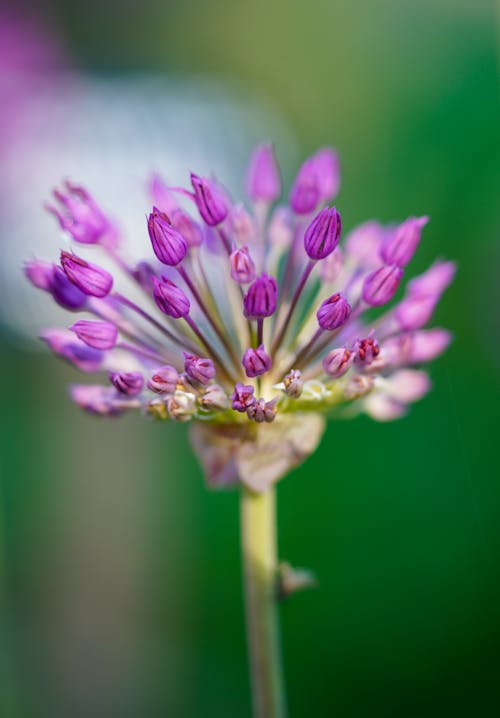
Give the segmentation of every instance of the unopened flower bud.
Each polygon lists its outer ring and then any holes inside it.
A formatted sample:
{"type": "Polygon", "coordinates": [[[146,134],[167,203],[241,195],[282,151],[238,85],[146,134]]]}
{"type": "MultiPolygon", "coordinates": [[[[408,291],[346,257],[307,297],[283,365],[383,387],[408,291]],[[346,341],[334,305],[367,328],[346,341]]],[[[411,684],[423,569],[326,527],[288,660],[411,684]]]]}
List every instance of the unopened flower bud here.
{"type": "Polygon", "coordinates": [[[153,375],[147,380],[147,387],[153,392],[161,394],[170,394],[175,391],[179,380],[179,375],[177,370],[171,365],[164,365],[155,371],[153,375]]]}
{"type": "Polygon", "coordinates": [[[45,206],[57,219],[62,229],[70,234],[75,241],[86,244],[95,244],[101,241],[110,228],[109,221],[88,192],[82,187],[66,181],[65,192],[54,190],[54,196],[60,203],[61,209],[49,204],[45,206]]]}
{"type": "Polygon", "coordinates": [[[247,376],[251,378],[259,376],[269,371],[272,365],[272,360],[265,350],[262,343],[257,349],[249,348],[245,352],[242,359],[242,363],[247,376]]]}
{"type": "Polygon", "coordinates": [[[351,366],[354,358],[352,352],[345,348],[338,348],[329,352],[324,358],[322,364],[326,373],[335,378],[339,378],[348,372],[351,366]]]}
{"type": "Polygon", "coordinates": [[[117,341],[118,333],[118,329],[113,323],[105,321],[97,321],[79,320],[73,324],[70,328],[85,344],[96,349],[104,350],[108,350],[114,347],[117,341]]]}
{"type": "Polygon", "coordinates": [[[193,393],[180,390],[176,390],[173,395],[168,398],[166,403],[169,416],[174,420],[182,422],[188,421],[196,411],[196,398],[193,393]]]}
{"type": "Polygon", "coordinates": [[[283,381],[286,395],[292,398],[299,398],[302,393],[303,389],[304,382],[302,378],[302,373],[298,370],[292,370],[284,377],[283,381]]]}
{"type": "Polygon", "coordinates": [[[216,411],[223,411],[229,407],[229,401],[226,393],[222,387],[216,384],[211,384],[206,389],[203,395],[200,399],[200,403],[205,409],[216,411]]]}
{"type": "Polygon", "coordinates": [[[307,214],[313,211],[317,206],[320,200],[321,196],[320,190],[318,186],[316,161],[315,157],[309,157],[303,164],[299,170],[292,187],[289,199],[290,205],[296,214],[307,214]]]}
{"type": "Polygon", "coordinates": [[[228,213],[228,207],[226,201],[221,192],[213,182],[191,173],[191,181],[194,191],[195,201],[201,216],[208,226],[216,226],[224,221],[228,213]]]}
{"type": "Polygon", "coordinates": [[[168,266],[177,266],[184,258],[187,251],[187,245],[185,240],[178,230],[174,228],[166,214],[154,207],[148,218],[148,231],[152,246],[154,252],[159,261],[168,266]]]}
{"type": "Polygon", "coordinates": [[[268,317],[272,315],[276,309],[277,295],[277,283],[275,278],[264,273],[257,278],[250,286],[244,298],[244,313],[247,318],[251,319],[268,317]]]}
{"type": "Polygon", "coordinates": [[[135,396],[141,393],[144,385],[144,379],[142,373],[138,372],[112,372],[109,376],[110,380],[114,386],[119,392],[128,396],[135,396]]]}
{"type": "Polygon", "coordinates": [[[202,384],[207,384],[215,375],[215,368],[211,359],[202,357],[184,352],[185,364],[185,371],[190,378],[202,384]]]}
{"type": "Polygon", "coordinates": [[[335,207],[330,208],[324,207],[318,214],[307,228],[304,235],[304,245],[306,252],[311,259],[316,260],[323,259],[333,252],[339,243],[342,225],[340,215],[335,207]]]}
{"type": "Polygon", "coordinates": [[[270,423],[274,421],[277,411],[276,405],[278,400],[277,396],[275,398],[267,402],[262,398],[255,400],[254,403],[249,406],[247,410],[247,414],[248,418],[259,423],[264,423],[262,422],[270,423]]]}
{"type": "Polygon", "coordinates": [[[357,364],[364,365],[368,365],[372,363],[380,353],[380,348],[376,339],[368,337],[357,341],[354,348],[355,355],[354,360],[357,364]]]}
{"type": "Polygon", "coordinates": [[[319,150],[314,156],[316,168],[317,184],[321,199],[325,201],[330,200],[337,195],[340,185],[340,163],[338,155],[332,148],[326,147],[319,150]]]}
{"type": "Polygon", "coordinates": [[[204,237],[202,228],[192,217],[180,208],[175,210],[169,215],[172,225],[182,236],[188,247],[200,246],[203,242],[204,237]]]}
{"type": "Polygon", "coordinates": [[[381,253],[383,261],[390,265],[396,265],[400,267],[406,266],[412,258],[419,244],[423,227],[428,223],[429,218],[425,216],[419,218],[411,217],[406,220],[392,231],[389,234],[383,244],[381,253]]]}
{"type": "Polygon", "coordinates": [[[246,284],[252,282],[255,278],[256,274],[255,270],[255,266],[249,252],[248,246],[244,246],[239,249],[233,251],[230,256],[230,270],[232,279],[240,284],[246,284]]]}
{"type": "Polygon", "coordinates": [[[396,306],[394,314],[396,320],[401,329],[408,331],[419,329],[423,327],[430,319],[434,311],[438,298],[433,295],[411,295],[404,299],[396,306]]]}
{"type": "Polygon", "coordinates": [[[86,295],[93,296],[101,298],[107,296],[111,290],[113,285],[113,278],[107,271],[96,265],[90,263],[71,253],[61,251],[61,265],[68,279],[86,295]]]}
{"type": "Polygon", "coordinates": [[[345,297],[340,293],[335,293],[323,302],[317,312],[317,317],[319,325],[322,329],[331,331],[343,325],[348,319],[351,313],[351,308],[345,297]]]}
{"type": "Polygon", "coordinates": [[[153,291],[155,302],[162,312],[171,317],[177,319],[189,315],[190,305],[189,299],[179,287],[169,280],[163,277],[159,280],[153,276],[153,291]]]}
{"type": "Polygon", "coordinates": [[[370,306],[382,306],[391,300],[395,293],[398,287],[403,274],[403,270],[395,264],[390,266],[384,266],[376,270],[367,276],[363,284],[362,293],[363,300],[370,306]]]}
{"type": "Polygon", "coordinates": [[[411,334],[411,346],[409,360],[412,363],[423,363],[433,360],[443,353],[450,343],[452,338],[449,332],[440,328],[433,328],[433,329],[417,331],[411,334]]]}
{"type": "Polygon", "coordinates": [[[38,260],[34,260],[26,263],[24,266],[24,271],[25,275],[32,285],[39,289],[49,292],[52,290],[52,277],[54,268],[54,264],[38,260]]]}
{"type": "Polygon", "coordinates": [[[294,218],[288,206],[278,206],[274,211],[271,217],[268,228],[269,241],[274,246],[281,249],[287,249],[292,243],[294,232],[294,218]]]}
{"type": "Polygon", "coordinates": [[[427,295],[432,294],[438,297],[444,292],[452,281],[456,271],[456,263],[449,261],[437,261],[425,272],[411,280],[407,286],[407,290],[408,294],[417,295],[415,294],[427,295]]]}
{"type": "Polygon", "coordinates": [[[243,205],[238,204],[232,207],[229,217],[232,237],[234,242],[238,246],[251,243],[254,241],[257,235],[257,228],[254,220],[243,205]]]}
{"type": "Polygon", "coordinates": [[[116,393],[113,387],[97,385],[71,385],[70,392],[71,399],[83,409],[94,414],[104,416],[116,416],[125,408],[116,397],[116,393]]]}
{"type": "Polygon", "coordinates": [[[382,245],[387,235],[387,229],[379,223],[375,221],[368,221],[354,228],[345,238],[344,247],[346,253],[349,258],[355,259],[357,263],[366,269],[371,269],[380,265],[380,255],[382,245]]]}
{"type": "Polygon", "coordinates": [[[239,412],[246,412],[248,408],[254,404],[256,400],[254,396],[254,387],[249,385],[244,385],[240,383],[236,383],[235,388],[231,396],[232,408],[239,412]]]}
{"type": "Polygon", "coordinates": [[[84,372],[95,372],[101,369],[104,357],[104,353],[101,351],[88,346],[76,337],[73,333],[68,330],[60,329],[46,329],[40,335],[52,351],[84,372]]]}
{"type": "Polygon", "coordinates": [[[247,179],[247,189],[249,197],[254,201],[263,201],[272,203],[279,197],[281,189],[281,182],[279,170],[276,161],[273,148],[271,144],[260,144],[254,151],[251,157],[247,179]]]}

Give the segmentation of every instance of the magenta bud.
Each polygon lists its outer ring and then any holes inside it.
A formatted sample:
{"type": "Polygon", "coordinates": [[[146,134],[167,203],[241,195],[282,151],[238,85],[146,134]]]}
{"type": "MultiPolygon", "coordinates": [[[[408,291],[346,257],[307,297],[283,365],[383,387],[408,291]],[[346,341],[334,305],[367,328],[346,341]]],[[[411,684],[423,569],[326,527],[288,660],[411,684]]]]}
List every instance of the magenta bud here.
{"type": "Polygon", "coordinates": [[[204,221],[210,226],[216,226],[224,221],[228,213],[228,207],[226,201],[221,192],[213,182],[191,173],[191,181],[194,191],[194,198],[200,214],[204,221]]]}
{"type": "Polygon", "coordinates": [[[375,221],[368,221],[356,227],[346,236],[344,244],[345,251],[348,257],[355,259],[357,264],[366,269],[377,268],[380,264],[380,257],[382,244],[387,236],[388,230],[379,223],[375,221]]]}
{"type": "Polygon", "coordinates": [[[113,323],[105,321],[97,321],[79,320],[73,324],[70,328],[78,337],[82,341],[88,346],[102,350],[108,350],[114,347],[117,341],[118,333],[118,329],[113,323]]]}
{"type": "Polygon", "coordinates": [[[323,259],[333,252],[339,243],[342,226],[341,217],[335,207],[331,208],[324,207],[318,214],[307,228],[304,235],[304,245],[306,252],[311,259],[316,260],[323,259]]]}
{"type": "Polygon", "coordinates": [[[215,375],[215,368],[211,359],[189,354],[184,352],[185,364],[185,371],[190,378],[204,385],[208,383],[215,375]]]}
{"type": "Polygon", "coordinates": [[[292,370],[284,377],[283,381],[286,395],[292,398],[298,398],[302,394],[303,388],[304,383],[302,377],[302,373],[298,370],[292,370]]]}
{"type": "Polygon", "coordinates": [[[242,364],[245,370],[247,376],[251,378],[259,376],[269,371],[272,365],[272,360],[265,350],[263,343],[256,349],[250,348],[246,350],[242,358],[242,364]]]}
{"type": "Polygon", "coordinates": [[[281,190],[281,182],[280,175],[272,144],[261,144],[255,148],[251,156],[247,179],[247,188],[248,196],[254,201],[262,201],[272,203],[279,197],[281,190]]]}
{"type": "Polygon", "coordinates": [[[142,373],[138,372],[112,372],[109,376],[110,380],[114,386],[119,392],[128,396],[135,396],[141,393],[144,385],[144,379],[142,373]]]}
{"type": "Polygon", "coordinates": [[[298,214],[307,214],[315,210],[320,200],[321,194],[318,185],[316,159],[315,157],[309,157],[303,164],[299,170],[294,182],[290,193],[289,202],[294,212],[298,214]]]}
{"type": "Polygon", "coordinates": [[[113,278],[107,271],[96,265],[90,263],[71,253],[61,251],[61,265],[68,279],[86,295],[102,298],[108,295],[112,288],[113,284],[113,278]]]}
{"type": "Polygon", "coordinates": [[[48,329],[41,332],[41,337],[47,344],[52,351],[84,372],[95,372],[100,370],[103,362],[104,356],[102,351],[89,347],[72,334],[70,331],[61,329],[48,329]]]}
{"type": "Polygon", "coordinates": [[[355,352],[354,360],[357,364],[366,365],[364,366],[371,364],[377,357],[380,353],[380,348],[376,339],[368,337],[357,341],[354,347],[354,354],[355,352]]]}
{"type": "Polygon", "coordinates": [[[72,400],[83,409],[94,414],[106,416],[113,416],[118,414],[126,407],[117,399],[115,390],[111,387],[98,385],[72,385],[70,388],[70,395],[72,400]]]}
{"type": "Polygon", "coordinates": [[[132,274],[136,282],[146,291],[151,294],[153,290],[153,285],[152,278],[155,274],[153,267],[147,261],[139,261],[132,270],[132,274]]]}
{"type": "Polygon", "coordinates": [[[237,411],[243,413],[256,402],[254,395],[254,388],[249,385],[244,385],[240,383],[236,383],[234,390],[230,398],[231,398],[232,408],[237,411]]]}
{"type": "Polygon", "coordinates": [[[407,293],[414,295],[419,294],[440,296],[447,288],[452,281],[456,271],[456,263],[449,261],[437,261],[425,272],[411,280],[407,286],[407,293]]]}
{"type": "Polygon", "coordinates": [[[233,280],[240,284],[246,284],[252,282],[255,278],[256,274],[255,269],[255,265],[250,255],[248,246],[243,247],[233,251],[230,256],[230,272],[233,280]]]}
{"type": "Polygon", "coordinates": [[[388,234],[382,246],[381,254],[383,261],[390,265],[396,265],[400,267],[406,266],[412,258],[419,244],[423,227],[428,223],[429,219],[426,215],[420,218],[410,217],[388,234]]]}
{"type": "Polygon", "coordinates": [[[70,234],[75,241],[86,244],[94,244],[99,242],[111,227],[109,221],[90,195],[84,188],[65,181],[65,193],[55,189],[54,196],[61,205],[60,209],[49,204],[46,205],[47,210],[57,218],[62,229],[70,234]]]}
{"type": "Polygon", "coordinates": [[[439,328],[434,328],[429,330],[423,330],[414,332],[411,336],[410,352],[409,361],[412,363],[423,363],[433,360],[442,354],[449,345],[451,341],[451,334],[446,330],[439,328]]]}
{"type": "Polygon", "coordinates": [[[254,280],[244,297],[244,311],[245,317],[252,319],[268,317],[272,315],[276,309],[277,297],[277,283],[275,278],[264,273],[254,280]]]}
{"type": "Polygon", "coordinates": [[[390,266],[383,266],[371,273],[365,278],[362,290],[362,296],[364,301],[371,306],[380,306],[390,301],[394,295],[398,287],[403,274],[403,270],[395,264],[390,266]]]}
{"type": "Polygon", "coordinates": [[[267,403],[263,398],[256,399],[247,409],[247,414],[248,418],[259,423],[265,422],[270,423],[274,421],[277,411],[276,405],[279,397],[276,397],[267,403]]]}
{"type": "Polygon", "coordinates": [[[202,229],[199,223],[192,219],[190,215],[180,208],[175,210],[170,214],[170,218],[172,225],[182,236],[188,247],[200,246],[203,242],[204,237],[202,229]]]}
{"type": "Polygon", "coordinates": [[[432,295],[412,295],[402,300],[395,308],[394,315],[398,324],[401,329],[409,331],[422,328],[430,319],[433,313],[439,297],[432,295]]]}
{"type": "Polygon", "coordinates": [[[154,252],[159,261],[168,266],[177,266],[184,258],[187,251],[187,245],[182,235],[172,225],[168,216],[153,206],[153,210],[149,215],[147,224],[149,235],[154,252]]]}
{"type": "Polygon", "coordinates": [[[168,215],[180,208],[173,192],[168,187],[160,175],[154,173],[149,177],[147,185],[148,193],[152,201],[153,205],[157,207],[168,215]]]}
{"type": "Polygon", "coordinates": [[[320,327],[325,330],[334,330],[341,326],[348,320],[351,313],[351,308],[345,297],[340,293],[335,293],[323,302],[317,312],[317,318],[320,327]]]}
{"type": "Polygon", "coordinates": [[[24,266],[24,271],[25,275],[32,285],[39,289],[49,292],[52,292],[52,278],[54,266],[53,264],[39,260],[34,260],[30,262],[27,262],[24,266]]]}
{"type": "Polygon", "coordinates": [[[214,411],[223,411],[229,407],[229,403],[227,395],[223,388],[216,384],[212,384],[208,386],[200,400],[201,405],[206,409],[214,411]]]}
{"type": "Polygon", "coordinates": [[[167,315],[176,319],[189,315],[190,305],[189,300],[182,290],[171,281],[164,277],[160,280],[153,276],[153,293],[155,301],[160,310],[167,315]]]}
{"type": "Polygon", "coordinates": [[[340,163],[338,155],[332,148],[325,147],[319,150],[314,156],[317,178],[317,184],[321,199],[325,201],[330,200],[337,195],[340,185],[340,163]]]}
{"type": "Polygon", "coordinates": [[[345,348],[338,348],[329,352],[324,358],[322,362],[323,367],[326,373],[335,378],[339,378],[348,372],[353,362],[354,356],[351,351],[345,348]]]}
{"type": "Polygon", "coordinates": [[[87,296],[71,282],[61,268],[52,264],[36,260],[25,265],[25,275],[34,286],[50,293],[54,299],[58,304],[66,309],[70,310],[81,309],[87,300],[87,296]]]}
{"type": "Polygon", "coordinates": [[[254,220],[242,204],[237,204],[232,207],[229,217],[230,220],[231,232],[233,240],[236,245],[241,245],[250,243],[254,241],[257,235],[257,228],[254,220]]]}
{"type": "Polygon", "coordinates": [[[178,371],[172,365],[166,365],[156,370],[152,376],[147,381],[147,387],[152,391],[159,394],[166,393],[170,394],[176,390],[179,379],[178,371]]]}

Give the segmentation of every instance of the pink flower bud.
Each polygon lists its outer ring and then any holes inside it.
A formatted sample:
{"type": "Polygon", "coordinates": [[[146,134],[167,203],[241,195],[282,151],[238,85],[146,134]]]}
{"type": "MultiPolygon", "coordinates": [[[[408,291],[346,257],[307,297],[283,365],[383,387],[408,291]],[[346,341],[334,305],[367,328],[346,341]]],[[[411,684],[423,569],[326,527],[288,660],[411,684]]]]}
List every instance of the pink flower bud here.
{"type": "Polygon", "coordinates": [[[264,273],[257,278],[250,286],[244,298],[244,313],[246,317],[251,319],[268,317],[272,315],[276,309],[277,297],[277,283],[275,278],[264,273]]]}
{"type": "Polygon", "coordinates": [[[419,218],[411,217],[406,220],[392,231],[388,235],[383,244],[381,252],[383,261],[390,265],[391,264],[401,267],[405,267],[411,260],[419,244],[423,227],[428,223],[429,218],[425,216],[419,218]]]}
{"type": "Polygon", "coordinates": [[[216,226],[224,221],[228,213],[228,207],[226,201],[221,192],[213,182],[191,173],[191,181],[194,191],[195,201],[201,216],[208,226],[216,226]]]}
{"type": "Polygon", "coordinates": [[[104,350],[108,350],[114,347],[117,341],[118,334],[118,330],[116,326],[110,322],[104,321],[97,321],[79,320],[70,327],[71,331],[75,332],[79,339],[87,345],[96,349],[104,350]]]}
{"type": "Polygon", "coordinates": [[[230,256],[230,270],[232,279],[240,284],[246,284],[252,282],[255,278],[256,274],[255,269],[255,265],[250,255],[248,246],[244,246],[241,248],[233,251],[230,256]]]}
{"type": "Polygon", "coordinates": [[[143,375],[139,372],[112,372],[109,376],[110,380],[114,386],[119,392],[128,396],[135,396],[141,393],[144,385],[144,380],[143,375]]]}
{"type": "Polygon", "coordinates": [[[272,360],[265,350],[263,343],[256,349],[250,348],[246,350],[243,356],[242,361],[243,366],[248,377],[256,377],[268,372],[272,365],[272,360]]]}
{"type": "Polygon", "coordinates": [[[281,191],[281,182],[279,170],[276,161],[273,148],[271,144],[263,144],[256,147],[252,155],[250,162],[247,179],[247,188],[248,196],[254,201],[263,201],[271,203],[275,201],[279,196],[281,191]]]}
{"type": "Polygon", "coordinates": [[[152,376],[147,380],[147,387],[152,391],[159,394],[168,394],[172,393],[176,390],[179,379],[179,375],[177,371],[173,366],[166,365],[156,370],[152,376]]]}
{"type": "Polygon", "coordinates": [[[306,252],[311,259],[316,260],[323,259],[333,252],[339,243],[342,226],[341,217],[335,207],[330,208],[324,207],[307,228],[304,235],[304,245],[306,252]]]}
{"type": "Polygon", "coordinates": [[[160,262],[169,266],[177,266],[184,258],[187,251],[187,245],[182,235],[172,225],[168,216],[154,207],[148,218],[148,231],[154,253],[160,262]]]}
{"type": "Polygon", "coordinates": [[[367,276],[364,282],[362,290],[362,296],[367,305],[374,306],[380,306],[385,304],[390,301],[396,292],[403,274],[403,270],[395,264],[391,266],[384,266],[376,270],[367,276]]]}
{"type": "Polygon", "coordinates": [[[190,305],[189,299],[179,287],[169,280],[163,277],[159,280],[153,276],[153,293],[155,301],[160,310],[169,316],[176,319],[189,315],[190,305]]]}
{"type": "Polygon", "coordinates": [[[90,263],[73,254],[63,251],[61,253],[61,265],[68,279],[86,295],[93,296],[101,298],[107,296],[111,290],[113,285],[113,278],[108,272],[96,265],[90,263]]]}
{"type": "Polygon", "coordinates": [[[211,359],[205,358],[190,354],[184,352],[185,364],[185,370],[190,378],[202,384],[207,384],[215,375],[215,368],[211,359]]]}
{"type": "Polygon", "coordinates": [[[323,302],[317,312],[318,325],[323,329],[331,331],[343,325],[348,319],[351,312],[351,308],[344,296],[340,293],[335,293],[323,302]]]}
{"type": "Polygon", "coordinates": [[[338,348],[329,352],[324,358],[322,364],[326,373],[335,378],[339,378],[348,372],[353,362],[354,356],[351,351],[345,348],[338,348]]]}

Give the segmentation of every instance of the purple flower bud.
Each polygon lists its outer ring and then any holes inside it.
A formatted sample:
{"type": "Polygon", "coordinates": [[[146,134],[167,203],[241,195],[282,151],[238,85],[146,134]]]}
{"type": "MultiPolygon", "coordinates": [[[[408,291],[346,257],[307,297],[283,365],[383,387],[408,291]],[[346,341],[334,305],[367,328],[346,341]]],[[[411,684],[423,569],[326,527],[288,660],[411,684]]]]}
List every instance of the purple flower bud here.
{"type": "Polygon", "coordinates": [[[169,215],[179,208],[178,203],[173,193],[169,189],[164,181],[158,174],[155,173],[150,176],[147,185],[148,192],[154,206],[158,207],[163,212],[169,215]]]}
{"type": "Polygon", "coordinates": [[[109,221],[90,195],[84,188],[65,181],[66,194],[56,189],[53,194],[55,198],[60,202],[61,209],[49,204],[45,208],[57,218],[62,229],[70,234],[75,241],[86,244],[94,244],[99,242],[111,227],[109,221]]]}
{"type": "Polygon", "coordinates": [[[138,372],[116,372],[109,375],[110,380],[114,386],[119,392],[128,396],[135,396],[141,393],[144,385],[144,379],[142,373],[138,372]]]}
{"type": "Polygon", "coordinates": [[[355,355],[354,360],[357,364],[368,365],[372,363],[380,353],[380,348],[376,339],[368,337],[357,341],[354,348],[355,355]]]}
{"type": "Polygon", "coordinates": [[[187,251],[187,244],[183,237],[172,225],[167,215],[161,212],[154,206],[148,218],[148,231],[154,253],[160,262],[169,266],[177,266],[184,258],[187,251]]]}
{"type": "Polygon", "coordinates": [[[279,248],[288,248],[292,243],[294,232],[294,217],[290,210],[287,206],[279,206],[274,211],[271,217],[268,228],[269,241],[273,245],[279,248]]]}
{"type": "Polygon", "coordinates": [[[250,255],[248,246],[243,247],[233,251],[230,256],[230,270],[232,279],[240,284],[246,284],[252,282],[255,278],[256,274],[255,269],[255,265],[250,255]]]}
{"type": "Polygon", "coordinates": [[[277,297],[277,283],[275,278],[264,273],[257,278],[250,286],[244,297],[244,316],[251,319],[268,317],[272,315],[276,309],[277,297]]]}
{"type": "Polygon", "coordinates": [[[263,343],[256,349],[250,348],[245,351],[242,360],[243,367],[245,368],[246,375],[251,378],[259,376],[269,371],[272,365],[272,360],[265,350],[263,343]]]}
{"type": "Polygon", "coordinates": [[[233,205],[229,216],[232,236],[234,243],[238,245],[247,244],[253,242],[257,235],[257,228],[254,220],[242,204],[233,205]]]}
{"type": "Polygon", "coordinates": [[[32,260],[34,261],[28,262],[24,265],[24,271],[25,275],[32,285],[39,289],[49,292],[52,290],[52,278],[54,266],[53,264],[39,260],[32,260]]]}
{"type": "Polygon", "coordinates": [[[165,365],[155,371],[153,375],[147,380],[147,387],[152,391],[160,394],[164,393],[168,394],[172,393],[176,390],[179,379],[179,375],[177,371],[173,366],[165,365]]]}
{"type": "Polygon", "coordinates": [[[419,244],[423,227],[428,223],[429,219],[426,215],[419,218],[411,217],[406,220],[391,232],[386,239],[382,246],[381,255],[384,262],[402,267],[406,266],[412,258],[419,244]]]}
{"type": "Polygon", "coordinates": [[[400,328],[408,331],[422,328],[430,319],[434,311],[438,298],[434,295],[411,295],[399,303],[395,309],[394,315],[400,328]]]}
{"type": "Polygon", "coordinates": [[[443,353],[450,343],[452,338],[449,332],[440,328],[433,328],[433,329],[414,332],[411,336],[411,346],[409,359],[411,363],[423,363],[433,360],[443,353]]]}
{"type": "Polygon", "coordinates": [[[228,213],[228,207],[226,201],[221,192],[213,182],[191,173],[191,181],[194,191],[194,198],[200,214],[204,221],[210,226],[216,226],[224,221],[228,213]]]}
{"type": "Polygon", "coordinates": [[[237,411],[243,413],[256,402],[254,395],[254,387],[248,385],[244,385],[240,383],[236,383],[235,388],[231,396],[232,408],[237,411]]]}
{"type": "Polygon", "coordinates": [[[382,244],[387,236],[388,230],[376,221],[368,221],[356,227],[347,235],[344,245],[346,253],[349,257],[353,258],[363,268],[370,269],[375,268],[380,265],[380,256],[382,244]]]}
{"type": "Polygon", "coordinates": [[[256,147],[251,157],[247,179],[247,188],[248,196],[254,201],[263,201],[272,203],[279,197],[281,189],[281,182],[280,175],[272,144],[262,144],[256,147]]]}
{"type": "Polygon", "coordinates": [[[364,301],[371,306],[380,306],[390,301],[394,295],[398,287],[400,281],[403,275],[403,270],[395,264],[390,266],[384,266],[374,271],[365,278],[362,290],[362,296],[364,301]]]}
{"type": "Polygon", "coordinates": [[[208,386],[200,400],[200,404],[206,409],[214,411],[223,411],[229,407],[229,403],[227,395],[223,388],[217,384],[213,384],[208,386]]]}
{"type": "Polygon", "coordinates": [[[425,272],[411,280],[407,286],[407,292],[414,295],[418,294],[427,295],[432,294],[439,297],[447,288],[452,281],[456,271],[456,264],[453,262],[437,261],[425,272]]]}
{"type": "Polygon", "coordinates": [[[304,245],[306,252],[311,259],[316,260],[323,259],[333,252],[339,243],[342,225],[341,221],[341,217],[335,207],[331,208],[324,207],[318,214],[307,228],[304,235],[304,245]]]}
{"type": "Polygon", "coordinates": [[[189,377],[202,384],[207,384],[215,375],[215,368],[211,359],[205,358],[190,354],[184,352],[185,364],[185,370],[189,377]]]}
{"type": "Polygon", "coordinates": [[[61,265],[68,279],[86,295],[102,298],[108,295],[113,285],[113,278],[107,271],[96,265],[89,263],[77,256],[62,250],[61,255],[61,265]]]}
{"type": "Polygon", "coordinates": [[[141,287],[147,292],[152,293],[153,289],[153,285],[152,278],[155,274],[153,267],[148,262],[144,261],[139,261],[132,270],[132,274],[134,278],[141,287]]]}
{"type": "Polygon", "coordinates": [[[345,348],[338,348],[329,352],[324,358],[322,364],[326,373],[335,378],[339,378],[348,372],[353,362],[354,356],[351,351],[345,348]]]}
{"type": "Polygon", "coordinates": [[[248,418],[259,423],[265,422],[270,423],[274,421],[277,411],[276,405],[279,397],[277,397],[267,402],[262,398],[255,400],[253,404],[247,408],[247,414],[248,418]]]}
{"type": "Polygon", "coordinates": [[[351,312],[351,308],[345,297],[340,293],[335,293],[323,302],[317,312],[317,318],[320,327],[325,330],[333,330],[343,325],[349,318],[351,312]]]}
{"type": "Polygon", "coordinates": [[[126,407],[117,399],[115,389],[109,386],[91,385],[71,385],[70,392],[71,399],[83,409],[91,413],[99,415],[108,416],[118,415],[126,407]]]}
{"type": "Polygon", "coordinates": [[[57,303],[64,308],[69,310],[80,309],[87,302],[87,296],[76,287],[67,277],[63,270],[59,267],[50,263],[43,262],[36,260],[25,265],[25,273],[30,282],[36,287],[45,291],[49,292],[57,303]]]}
{"type": "Polygon", "coordinates": [[[170,215],[172,225],[182,236],[188,247],[200,246],[203,242],[203,232],[201,226],[191,218],[191,216],[179,208],[173,211],[170,215]]]}
{"type": "Polygon", "coordinates": [[[316,167],[317,179],[317,183],[321,199],[325,201],[331,200],[338,193],[340,185],[340,163],[338,155],[332,148],[325,147],[319,150],[314,156],[316,167]]]}
{"type": "Polygon", "coordinates": [[[60,329],[48,329],[41,332],[41,337],[47,344],[52,351],[84,372],[95,372],[100,370],[103,362],[104,356],[102,351],[89,347],[82,342],[69,331],[60,329]]]}
{"type": "Polygon", "coordinates": [[[171,281],[164,277],[160,280],[153,276],[153,291],[155,302],[162,312],[175,319],[187,316],[189,314],[190,306],[189,300],[182,290],[171,281]]]}
{"type": "Polygon", "coordinates": [[[319,203],[321,196],[320,190],[318,184],[316,158],[311,156],[302,165],[296,177],[291,190],[289,200],[290,205],[295,213],[300,214],[307,214],[313,211],[319,203]]]}
{"type": "Polygon", "coordinates": [[[116,343],[118,335],[118,330],[116,326],[110,322],[104,321],[97,321],[79,320],[70,327],[71,331],[75,332],[79,339],[87,345],[96,349],[104,350],[108,350],[114,347],[116,343]]]}
{"type": "Polygon", "coordinates": [[[292,398],[298,398],[302,394],[304,381],[303,381],[301,372],[298,370],[292,370],[284,377],[283,381],[286,395],[292,398]]]}

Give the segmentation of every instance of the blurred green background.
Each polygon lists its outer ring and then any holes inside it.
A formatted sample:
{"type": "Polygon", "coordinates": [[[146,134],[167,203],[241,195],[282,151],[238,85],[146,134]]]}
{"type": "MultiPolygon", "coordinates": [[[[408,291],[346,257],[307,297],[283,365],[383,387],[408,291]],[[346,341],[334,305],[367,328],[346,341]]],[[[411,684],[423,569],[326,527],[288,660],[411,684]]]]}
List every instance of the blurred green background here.
{"type": "MultiPolygon", "coordinates": [[[[347,228],[371,217],[386,221],[427,212],[432,220],[410,272],[422,271],[437,255],[458,260],[459,274],[437,311],[435,324],[453,329],[455,342],[430,370],[435,389],[400,422],[380,425],[366,418],[330,425],[318,453],[278,486],[280,557],[316,571],[320,588],[291,598],[281,609],[290,717],[395,718],[492,717],[500,714],[500,487],[498,467],[498,286],[499,96],[495,3],[484,0],[309,0],[74,1],[38,4],[50,12],[80,69],[111,76],[135,71],[217,77],[241,93],[255,93],[281,110],[297,140],[299,158],[323,144],[333,144],[341,153],[344,177],[338,202],[347,228]]],[[[1,717],[250,717],[240,581],[237,493],[207,493],[183,426],[150,424],[135,416],[109,423],[85,416],[67,401],[65,385],[77,375],[52,357],[34,354],[10,341],[3,332],[1,438],[2,594],[1,717]]],[[[294,169],[285,158],[288,184],[294,169]]]]}

